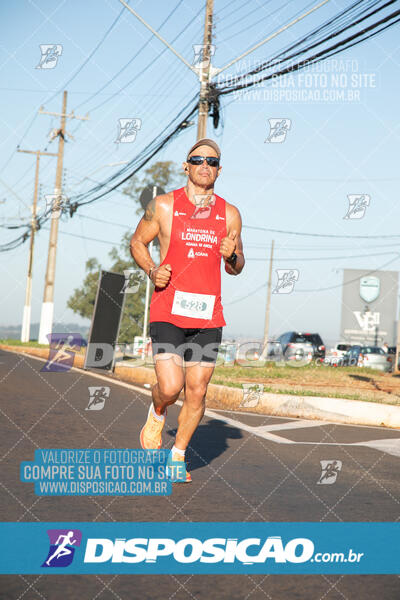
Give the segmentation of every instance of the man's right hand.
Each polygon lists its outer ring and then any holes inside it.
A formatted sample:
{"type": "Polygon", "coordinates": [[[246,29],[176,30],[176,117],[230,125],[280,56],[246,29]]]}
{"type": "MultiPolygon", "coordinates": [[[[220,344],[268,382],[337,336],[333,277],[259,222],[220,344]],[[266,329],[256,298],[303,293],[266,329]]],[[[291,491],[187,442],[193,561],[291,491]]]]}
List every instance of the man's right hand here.
{"type": "Polygon", "coordinates": [[[171,277],[172,271],[171,265],[167,264],[158,267],[152,270],[151,275],[151,280],[155,286],[155,287],[160,288],[165,288],[167,285],[171,277]]]}

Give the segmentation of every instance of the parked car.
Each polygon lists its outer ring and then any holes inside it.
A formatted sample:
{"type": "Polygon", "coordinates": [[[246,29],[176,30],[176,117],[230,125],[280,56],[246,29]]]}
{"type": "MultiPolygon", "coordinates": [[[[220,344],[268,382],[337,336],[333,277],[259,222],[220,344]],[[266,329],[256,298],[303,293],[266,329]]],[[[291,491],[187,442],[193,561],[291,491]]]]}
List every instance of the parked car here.
{"type": "Polygon", "coordinates": [[[276,339],[281,345],[283,355],[287,358],[297,353],[295,351],[307,353],[311,350],[312,357],[324,359],[326,350],[321,337],[318,333],[304,333],[292,331],[283,334],[276,339]]]}
{"type": "Polygon", "coordinates": [[[281,346],[282,354],[285,360],[300,360],[306,358],[312,359],[314,351],[312,343],[303,334],[295,332],[288,332],[283,334],[277,338],[277,342],[279,342],[281,346]]]}
{"type": "Polygon", "coordinates": [[[325,362],[333,366],[337,366],[341,364],[344,356],[349,349],[351,348],[351,344],[343,343],[344,342],[339,342],[332,348],[328,356],[326,357],[325,362]]]}
{"type": "Polygon", "coordinates": [[[353,345],[344,356],[342,360],[343,362],[343,366],[350,366],[367,367],[380,370],[387,372],[391,371],[393,366],[393,357],[384,351],[381,347],[373,346],[367,346],[353,345]]]}
{"type": "MultiPolygon", "coordinates": [[[[388,349],[388,354],[392,356],[393,361],[393,365],[395,365],[395,364],[396,346],[389,346],[388,349]]],[[[400,370],[400,356],[399,354],[398,363],[398,367],[400,370]]]]}

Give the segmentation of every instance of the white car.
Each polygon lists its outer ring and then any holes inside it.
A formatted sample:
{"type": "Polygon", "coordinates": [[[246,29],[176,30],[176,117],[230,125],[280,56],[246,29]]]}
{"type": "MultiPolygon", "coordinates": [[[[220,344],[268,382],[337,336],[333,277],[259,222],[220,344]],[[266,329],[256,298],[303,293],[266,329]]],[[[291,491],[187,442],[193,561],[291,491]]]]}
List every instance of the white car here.
{"type": "Polygon", "coordinates": [[[348,351],[351,347],[351,345],[343,342],[339,342],[331,349],[329,355],[325,358],[325,363],[329,363],[332,366],[336,366],[340,365],[342,361],[344,356],[348,351]]]}
{"type": "Polygon", "coordinates": [[[350,366],[367,367],[384,371],[385,372],[390,372],[393,367],[393,360],[392,356],[386,353],[382,348],[374,346],[367,346],[353,345],[342,360],[342,366],[350,366]]]}

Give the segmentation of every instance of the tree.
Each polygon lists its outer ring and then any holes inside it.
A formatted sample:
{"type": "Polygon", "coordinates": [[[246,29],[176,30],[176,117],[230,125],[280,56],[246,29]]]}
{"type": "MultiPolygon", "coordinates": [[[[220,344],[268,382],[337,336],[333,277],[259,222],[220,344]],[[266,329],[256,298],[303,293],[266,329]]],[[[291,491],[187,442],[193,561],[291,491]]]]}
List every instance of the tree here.
{"type": "MultiPolygon", "coordinates": [[[[129,181],[127,186],[123,189],[123,193],[138,201],[142,190],[148,185],[157,185],[161,187],[166,191],[170,188],[176,188],[184,184],[185,175],[173,161],[160,161],[155,163],[144,171],[143,177],[139,180],[135,177],[132,177],[129,181]]],[[[141,215],[142,209],[139,203],[136,213],[141,215]]]]}
{"type": "MultiPolygon", "coordinates": [[[[183,176],[176,165],[172,161],[157,162],[144,171],[143,177],[139,180],[134,176],[122,192],[131,197],[138,205],[137,214],[141,214],[143,210],[139,202],[140,192],[148,185],[158,185],[166,190],[181,185],[183,176]]],[[[90,258],[86,263],[86,276],[81,287],[76,289],[68,300],[67,307],[84,318],[91,319],[95,302],[101,265],[96,258],[90,258]]],[[[137,292],[126,294],[118,342],[124,343],[132,343],[135,335],[142,335],[144,311],[146,282],[145,277],[137,292]]],[[[129,244],[132,233],[130,229],[122,237],[120,248],[113,247],[109,254],[112,263],[108,270],[122,274],[124,270],[135,269],[140,269],[130,255],[129,244]]]]}
{"type": "MultiPolygon", "coordinates": [[[[96,258],[90,258],[86,263],[86,268],[87,274],[80,288],[75,289],[73,293],[67,302],[67,306],[82,317],[91,319],[95,302],[101,266],[99,262],[96,258]]],[[[135,335],[142,335],[143,327],[144,300],[145,294],[145,278],[140,285],[137,293],[128,293],[126,294],[119,335],[119,341],[122,343],[132,343],[135,335]]],[[[122,273],[126,270],[133,269],[139,269],[134,260],[130,257],[129,246],[131,232],[129,231],[123,235],[121,244],[122,256],[119,255],[121,251],[114,247],[109,253],[112,263],[108,270],[118,273],[122,273]]]]}

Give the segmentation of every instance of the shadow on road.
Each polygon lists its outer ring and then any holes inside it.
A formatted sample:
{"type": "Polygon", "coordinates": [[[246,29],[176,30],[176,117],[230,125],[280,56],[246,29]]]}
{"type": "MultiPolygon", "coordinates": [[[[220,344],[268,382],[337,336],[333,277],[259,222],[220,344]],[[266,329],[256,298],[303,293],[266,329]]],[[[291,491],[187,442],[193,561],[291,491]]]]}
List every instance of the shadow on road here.
{"type": "MultiPolygon", "coordinates": [[[[229,448],[228,439],[240,439],[243,437],[242,433],[239,429],[230,426],[219,420],[212,419],[205,423],[200,425],[195,432],[193,436],[185,457],[188,464],[188,469],[192,471],[202,467],[206,464],[210,464],[213,460],[225,452],[229,448]]],[[[171,429],[166,432],[173,437],[176,435],[176,429],[171,429]]]]}

